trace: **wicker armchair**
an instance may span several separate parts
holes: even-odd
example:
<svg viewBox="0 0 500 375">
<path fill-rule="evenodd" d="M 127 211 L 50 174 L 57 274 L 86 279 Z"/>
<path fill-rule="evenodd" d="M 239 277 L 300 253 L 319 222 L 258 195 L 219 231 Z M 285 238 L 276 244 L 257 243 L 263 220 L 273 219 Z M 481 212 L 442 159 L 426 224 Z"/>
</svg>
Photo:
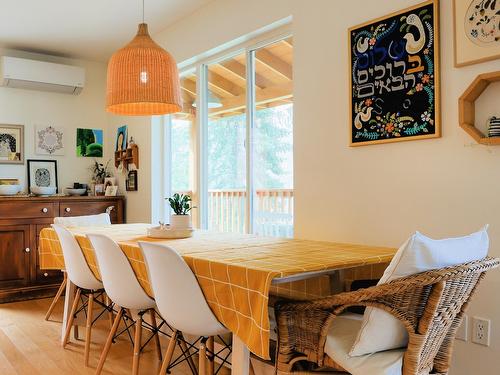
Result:
<svg viewBox="0 0 500 375">
<path fill-rule="evenodd" d="M 276 352 L 276 370 L 278 374 L 303 373 L 314 372 L 330 368 L 334 371 L 346 372 L 342 367 L 334 362 L 324 351 L 327 335 L 336 317 L 350 306 L 370 306 L 385 310 L 403 322 L 409 334 L 409 343 L 404 353 L 402 375 L 436 374 L 443 375 L 448 373 L 453 346 L 453 341 L 462 319 L 463 313 L 478 284 L 488 270 L 499 266 L 500 259 L 486 258 L 485 259 L 452 267 L 429 271 L 398 279 L 386 284 L 351 292 L 343 293 L 330 297 L 313 301 L 303 302 L 280 301 L 275 306 L 278 329 L 278 346 Z"/>
</svg>

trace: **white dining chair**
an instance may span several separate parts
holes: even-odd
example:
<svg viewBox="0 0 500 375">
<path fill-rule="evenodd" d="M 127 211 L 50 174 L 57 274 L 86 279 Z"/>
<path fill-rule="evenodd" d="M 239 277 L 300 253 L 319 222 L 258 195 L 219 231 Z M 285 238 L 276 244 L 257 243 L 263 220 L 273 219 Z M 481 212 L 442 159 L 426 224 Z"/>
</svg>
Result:
<svg viewBox="0 0 500 375">
<path fill-rule="evenodd" d="M 201 337 L 199 352 L 199 374 L 214 374 L 214 337 L 229 333 L 229 330 L 222 325 L 213 314 L 192 271 L 179 254 L 174 250 L 164 245 L 147 242 L 138 242 L 142 250 L 155 299 L 160 313 L 165 320 L 174 330 L 167 349 L 161 369 L 160 374 L 165 374 L 169 368 L 178 337 L 182 338 L 182 333 Z"/>
<path fill-rule="evenodd" d="M 54 218 L 54 224 L 59 224 L 66 227 L 77 226 L 102 226 L 111 224 L 110 214 L 107 209 L 107 212 L 102 214 L 71 217 L 58 217 Z M 66 287 L 67 281 L 67 276 L 65 271 L 63 271 L 64 278 L 45 316 L 45 320 L 48 321 L 49 320 L 58 301 L 64 291 Z"/>
<path fill-rule="evenodd" d="M 134 322 L 135 328 L 133 358 L 133 368 L 132 372 L 134 375 L 138 374 L 141 348 L 141 341 L 143 322 L 143 315 L 149 311 L 151 322 L 151 329 L 156 341 L 156 348 L 159 359 L 161 360 L 161 349 L 156 322 L 155 311 L 156 305 L 155 301 L 146 294 L 139 283 L 127 258 L 116 242 L 104 235 L 98 234 L 87 234 L 95 252 L 99 269 L 106 293 L 111 300 L 118 309 L 113 325 L 101 355 L 95 375 L 99 375 L 102 370 L 111 346 L 116 334 L 120 321 L 124 316 Z M 129 311 L 132 310 L 139 310 L 138 317 L 134 320 Z"/>
<path fill-rule="evenodd" d="M 88 296 L 87 302 L 84 302 L 80 310 L 86 310 L 86 325 L 85 352 L 84 356 L 85 366 L 88 366 L 91 337 L 91 333 L 93 322 L 93 315 L 94 303 L 97 297 L 101 296 L 103 292 L 103 285 L 94 275 L 90 269 L 78 243 L 73 234 L 60 224 L 51 224 L 58 235 L 64 258 L 67 277 L 76 287 L 76 292 L 74 301 L 69 316 L 63 341 L 63 347 L 66 347 L 78 308 L 81 296 Z"/>
</svg>

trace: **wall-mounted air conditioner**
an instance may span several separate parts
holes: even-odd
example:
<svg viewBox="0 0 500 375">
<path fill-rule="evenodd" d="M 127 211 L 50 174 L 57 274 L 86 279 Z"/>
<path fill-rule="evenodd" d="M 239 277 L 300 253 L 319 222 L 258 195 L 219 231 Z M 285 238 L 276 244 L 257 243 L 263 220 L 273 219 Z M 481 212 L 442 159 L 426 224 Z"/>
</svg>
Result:
<svg viewBox="0 0 500 375">
<path fill-rule="evenodd" d="M 35 90 L 47 91 L 77 95 L 82 91 L 85 81 L 85 70 L 81 67 L 46 62 L 14 57 L 2 56 L 0 64 L 0 85 L 8 87 Z"/>
</svg>

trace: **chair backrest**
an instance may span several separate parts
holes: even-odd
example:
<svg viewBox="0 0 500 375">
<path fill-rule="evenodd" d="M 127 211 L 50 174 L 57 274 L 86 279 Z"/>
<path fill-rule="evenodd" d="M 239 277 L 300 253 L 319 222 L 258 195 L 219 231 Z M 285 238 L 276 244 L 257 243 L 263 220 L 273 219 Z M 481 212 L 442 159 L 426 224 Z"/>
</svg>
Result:
<svg viewBox="0 0 500 375">
<path fill-rule="evenodd" d="M 54 224 L 58 224 L 62 225 L 66 227 L 79 226 L 98 226 L 111 225 L 110 215 L 107 213 L 101 213 L 103 214 L 81 216 L 67 217 L 58 217 L 54 218 Z"/>
<path fill-rule="evenodd" d="M 58 235 L 64 257 L 65 267 L 69 280 L 77 286 L 81 288 L 95 290 L 100 289 L 103 287 L 101 282 L 96 278 L 90 269 L 79 245 L 72 233 L 67 230 L 64 226 L 57 224 L 53 224 L 52 226 Z"/>
<path fill-rule="evenodd" d="M 407 350 L 405 354 L 403 369 L 403 374 L 421 374 L 428 370 L 432 373 L 448 373 L 454 340 L 465 310 L 478 285 L 488 270 L 497 267 L 500 263 L 500 259 L 486 258 L 485 259 L 464 264 L 426 272 L 394 281 L 393 283 L 406 282 L 416 283 L 411 293 L 406 292 L 409 297 L 394 296 L 409 322 L 414 322 L 415 334 L 411 333 Z"/>
<path fill-rule="evenodd" d="M 213 336 L 227 331 L 215 317 L 207 303 L 194 274 L 179 254 L 174 250 L 164 245 L 147 242 L 139 242 L 144 257 L 155 298 L 160 313 L 171 326 L 183 332 L 199 336 Z"/>
<path fill-rule="evenodd" d="M 95 252 L 99 269 L 106 293 L 110 297 L 112 301 L 122 307 L 132 309 L 142 310 L 151 308 L 155 306 L 154 300 L 147 295 L 139 283 L 135 274 L 126 256 L 116 242 L 107 236 L 100 234 L 87 234 Z"/>
</svg>

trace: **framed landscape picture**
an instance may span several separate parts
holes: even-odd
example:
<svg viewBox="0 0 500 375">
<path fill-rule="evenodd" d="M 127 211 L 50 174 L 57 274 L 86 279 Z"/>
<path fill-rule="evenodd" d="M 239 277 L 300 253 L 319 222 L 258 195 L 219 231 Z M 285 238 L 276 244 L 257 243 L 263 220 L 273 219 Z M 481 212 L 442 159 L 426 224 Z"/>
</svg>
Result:
<svg viewBox="0 0 500 375">
<path fill-rule="evenodd" d="M 354 146 L 440 137 L 439 66 L 439 9 L 437 0 L 432 0 L 349 29 L 350 65 L 350 145 Z"/>
<path fill-rule="evenodd" d="M 500 0 L 453 0 L 454 10 L 454 48 L 455 66 L 458 67 L 464 66 L 500 58 Z"/>
<path fill-rule="evenodd" d="M 14 125 L 0 124 L 0 164 L 24 164 L 24 125 Z"/>
<path fill-rule="evenodd" d="M 76 143 L 76 152 L 77 156 L 88 157 L 103 157 L 103 129 L 89 129 L 77 128 Z"/>
</svg>

